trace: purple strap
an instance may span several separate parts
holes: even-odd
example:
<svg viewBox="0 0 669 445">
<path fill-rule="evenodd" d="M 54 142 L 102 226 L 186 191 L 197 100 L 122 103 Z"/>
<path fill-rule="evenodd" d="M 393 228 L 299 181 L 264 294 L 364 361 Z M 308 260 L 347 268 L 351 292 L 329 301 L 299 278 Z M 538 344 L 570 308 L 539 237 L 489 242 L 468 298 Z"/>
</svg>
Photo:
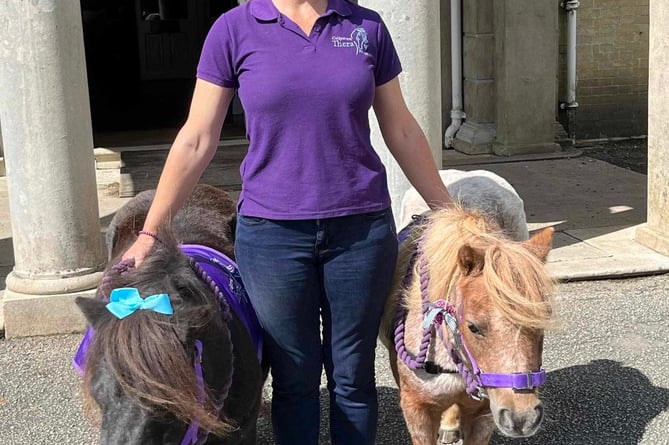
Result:
<svg viewBox="0 0 669 445">
<path fill-rule="evenodd" d="M 399 232 L 397 236 L 398 244 L 401 244 L 409 237 L 416 227 L 417 225 L 422 224 L 427 220 L 427 217 L 423 215 L 412 215 L 412 222 L 406 226 Z"/>
<path fill-rule="evenodd" d="M 546 380 L 546 373 L 543 368 L 539 371 L 523 373 L 505 374 L 481 373 L 479 377 L 483 386 L 488 387 L 499 387 L 512 388 L 516 390 L 521 390 L 532 389 L 543 385 Z"/>
<path fill-rule="evenodd" d="M 93 329 L 89 326 L 86 330 L 83 338 L 78 348 L 72 361 L 73 366 L 78 374 L 83 377 L 85 371 L 86 353 L 88 349 L 93 336 Z"/>
<path fill-rule="evenodd" d="M 202 358 L 203 346 L 201 340 L 196 340 L 194 345 L 196 350 L 196 353 L 194 363 L 194 368 L 198 383 L 198 403 L 203 404 L 206 396 L 204 380 L 202 368 Z M 199 423 L 197 420 L 193 420 L 181 442 L 181 445 L 196 445 L 201 438 L 206 437 L 206 435 L 199 435 Z"/>
<path fill-rule="evenodd" d="M 243 285 L 236 263 L 224 254 L 206 246 L 191 244 L 184 244 L 180 246 L 184 254 L 192 258 L 217 285 L 226 301 L 239 317 L 245 326 L 253 342 L 259 361 L 262 357 L 262 329 Z"/>
</svg>

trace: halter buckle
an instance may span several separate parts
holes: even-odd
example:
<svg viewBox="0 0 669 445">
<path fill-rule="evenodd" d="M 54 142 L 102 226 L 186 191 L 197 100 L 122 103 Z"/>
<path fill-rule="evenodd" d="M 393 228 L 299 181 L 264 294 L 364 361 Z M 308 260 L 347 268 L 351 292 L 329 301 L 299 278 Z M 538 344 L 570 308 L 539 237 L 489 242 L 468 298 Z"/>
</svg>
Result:
<svg viewBox="0 0 669 445">
<path fill-rule="evenodd" d="M 488 398 L 488 396 L 483 387 L 479 386 L 477 387 L 477 391 L 478 392 L 469 394 L 469 395 L 473 400 L 477 401 L 481 401 L 486 398 Z"/>
<path fill-rule="evenodd" d="M 514 391 L 531 389 L 534 388 L 533 382 L 532 381 L 532 377 L 533 373 L 530 371 L 526 371 L 528 372 L 523 372 L 515 373 L 513 374 L 520 376 L 525 376 L 525 381 L 524 385 L 518 386 L 514 384 L 512 388 Z"/>
</svg>

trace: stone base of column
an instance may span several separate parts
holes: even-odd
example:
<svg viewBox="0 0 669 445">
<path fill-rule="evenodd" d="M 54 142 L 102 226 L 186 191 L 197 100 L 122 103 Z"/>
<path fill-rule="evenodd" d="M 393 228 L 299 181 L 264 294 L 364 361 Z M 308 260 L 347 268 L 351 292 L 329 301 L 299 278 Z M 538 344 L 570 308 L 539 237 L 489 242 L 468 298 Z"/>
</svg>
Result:
<svg viewBox="0 0 669 445">
<path fill-rule="evenodd" d="M 93 297 L 96 289 L 86 291 L 56 295 L 30 295 L 17 293 L 10 290 L 0 291 L 0 305 L 4 314 L 5 338 L 49 335 L 82 332 L 86 326 L 86 321 L 74 302 L 75 298 L 79 296 Z"/>
<path fill-rule="evenodd" d="M 518 155 L 533 154 L 552 153 L 561 151 L 561 146 L 555 142 L 536 144 L 508 144 L 497 142 L 493 143 L 493 153 L 500 156 L 507 156 Z"/>
<path fill-rule="evenodd" d="M 492 145 L 496 135 L 495 124 L 481 123 L 466 121 L 459 130 L 453 142 L 453 148 L 458 151 L 463 153 L 472 155 L 481 154 L 489 154 L 493 152 Z"/>
<path fill-rule="evenodd" d="M 669 256 L 669 233 L 660 233 L 646 223 L 637 229 L 635 236 L 635 240 L 641 244 L 657 252 L 666 256 Z"/>
<path fill-rule="evenodd" d="M 56 276 L 45 276 L 24 278 L 13 271 L 6 277 L 6 288 L 14 292 L 29 295 L 56 295 L 84 291 L 95 288 L 99 285 L 103 276 L 104 263 L 94 268 L 89 268 L 73 271 L 60 273 Z"/>
</svg>

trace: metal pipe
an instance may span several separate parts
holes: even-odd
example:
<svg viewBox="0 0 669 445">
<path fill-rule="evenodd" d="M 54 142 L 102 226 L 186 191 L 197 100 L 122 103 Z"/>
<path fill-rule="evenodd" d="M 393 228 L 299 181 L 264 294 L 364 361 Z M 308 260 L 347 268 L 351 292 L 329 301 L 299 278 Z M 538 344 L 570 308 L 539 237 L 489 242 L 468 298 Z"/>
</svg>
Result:
<svg viewBox="0 0 669 445">
<path fill-rule="evenodd" d="M 447 148 L 452 147 L 454 138 L 461 125 L 466 116 L 463 106 L 462 42 L 462 5 L 461 0 L 451 0 L 451 65 L 452 87 L 452 99 L 451 122 L 450 126 L 446 129 L 444 137 L 444 146 Z"/>
<path fill-rule="evenodd" d="M 567 57 L 567 101 L 561 108 L 575 108 L 579 106 L 576 100 L 576 91 L 577 75 L 576 70 L 577 18 L 577 10 L 580 5 L 579 0 L 571 0 L 563 2 L 561 6 L 567 11 L 568 17 L 568 27 L 567 44 L 568 48 Z"/>
<path fill-rule="evenodd" d="M 570 0 L 561 3 L 561 5 L 567 12 L 568 19 L 567 34 L 567 84 L 566 101 L 560 104 L 560 108 L 567 111 L 567 125 L 569 138 L 575 142 L 575 109 L 580 106 L 576 100 L 577 78 L 576 64 L 577 62 L 577 10 L 580 5 L 579 0 Z"/>
</svg>

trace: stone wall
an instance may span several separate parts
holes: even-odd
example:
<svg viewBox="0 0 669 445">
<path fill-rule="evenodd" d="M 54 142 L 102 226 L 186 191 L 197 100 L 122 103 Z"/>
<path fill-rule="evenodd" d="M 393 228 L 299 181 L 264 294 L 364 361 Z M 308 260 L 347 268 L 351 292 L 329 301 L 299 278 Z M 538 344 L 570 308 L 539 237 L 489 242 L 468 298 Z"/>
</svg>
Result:
<svg viewBox="0 0 669 445">
<path fill-rule="evenodd" d="M 580 106 L 576 111 L 576 139 L 587 139 L 638 136 L 647 134 L 647 125 L 649 29 L 649 0 L 626 1 L 622 0 L 580 0 L 577 29 L 577 100 Z M 564 101 L 566 86 L 566 43 L 567 13 L 560 9 L 560 55 L 559 98 Z M 565 118 L 561 112 L 561 121 Z"/>
</svg>

